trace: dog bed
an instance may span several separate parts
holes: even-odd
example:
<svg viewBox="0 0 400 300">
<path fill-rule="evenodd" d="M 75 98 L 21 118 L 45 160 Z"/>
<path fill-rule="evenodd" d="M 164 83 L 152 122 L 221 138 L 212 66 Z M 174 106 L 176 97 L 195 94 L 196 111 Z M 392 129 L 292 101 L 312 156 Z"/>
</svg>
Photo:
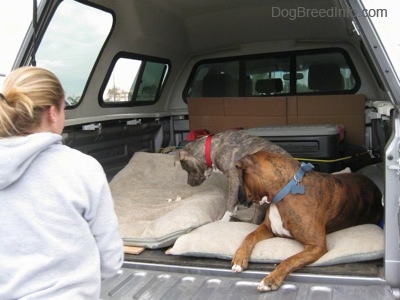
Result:
<svg viewBox="0 0 400 300">
<path fill-rule="evenodd" d="M 152 249 L 170 246 L 180 236 L 202 225 L 221 219 L 227 208 L 227 196 L 228 184 L 225 175 L 214 173 L 201 185 L 197 187 L 192 187 L 187 184 L 187 173 L 181 167 L 179 161 L 175 164 L 173 155 L 155 153 L 137 152 L 130 161 L 110 182 L 110 187 L 114 200 L 116 213 L 119 220 L 120 233 L 126 246 L 139 246 Z"/>
<path fill-rule="evenodd" d="M 235 252 L 247 234 L 258 228 L 255 224 L 240 222 L 230 222 L 216 221 L 198 228 L 187 234 L 183 235 L 177 239 L 173 247 L 167 250 L 167 254 L 175 255 L 216 258 L 222 259 L 231 260 Z M 379 226 L 371 224 L 365 224 L 344 229 L 327 235 L 327 240 L 328 252 L 310 266 L 324 266 L 345 263 L 373 260 L 383 258 L 384 248 L 384 235 L 383 231 Z M 295 240 L 286 238 L 276 237 L 259 242 L 255 247 L 250 258 L 250 262 L 263 263 L 278 263 L 287 258 L 303 250 L 303 246 Z"/>
</svg>

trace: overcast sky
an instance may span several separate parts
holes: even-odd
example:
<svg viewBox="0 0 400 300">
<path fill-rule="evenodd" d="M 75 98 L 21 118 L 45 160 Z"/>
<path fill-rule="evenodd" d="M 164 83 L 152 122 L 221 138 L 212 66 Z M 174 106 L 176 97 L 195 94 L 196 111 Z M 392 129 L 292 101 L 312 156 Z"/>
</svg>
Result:
<svg viewBox="0 0 400 300">
<path fill-rule="evenodd" d="M 32 14 L 33 0 L 1 0 L 0 3 L 1 20 L 0 33 L 0 74 L 8 73 L 11 70 L 14 59 L 19 49 L 20 44 L 32 19 Z"/>
<path fill-rule="evenodd" d="M 93 65 L 102 46 L 110 30 L 112 22 L 111 14 L 99 10 L 73 1 L 69 0 L 61 3 L 44 37 L 41 42 L 41 46 L 36 54 L 36 59 L 39 66 L 50 69 L 59 77 L 68 96 L 80 96 Z M 8 26 L 1 26 L 0 39 L 8 41 L 0 49 L 0 74 L 7 74 L 11 69 L 26 31 L 32 21 L 33 0 L 0 0 L 0 10 L 6 19 L 1 21 Z"/>
</svg>

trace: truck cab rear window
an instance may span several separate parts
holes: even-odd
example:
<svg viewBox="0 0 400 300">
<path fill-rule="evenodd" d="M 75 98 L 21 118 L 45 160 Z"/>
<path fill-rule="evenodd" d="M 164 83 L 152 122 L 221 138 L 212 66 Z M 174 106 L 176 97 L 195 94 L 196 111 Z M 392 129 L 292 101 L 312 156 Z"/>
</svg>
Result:
<svg viewBox="0 0 400 300">
<path fill-rule="evenodd" d="M 343 49 L 329 49 L 270 54 L 201 61 L 194 68 L 188 82 L 184 95 L 184 100 L 188 97 L 249 97 L 283 95 L 314 94 L 356 93 L 360 85 L 360 80 L 348 55 Z"/>
</svg>

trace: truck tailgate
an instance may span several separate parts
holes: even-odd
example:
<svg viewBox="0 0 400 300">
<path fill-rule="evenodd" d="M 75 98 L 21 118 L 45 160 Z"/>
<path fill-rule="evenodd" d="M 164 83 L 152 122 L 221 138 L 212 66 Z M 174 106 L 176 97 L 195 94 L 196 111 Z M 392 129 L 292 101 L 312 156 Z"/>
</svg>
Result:
<svg viewBox="0 0 400 300">
<path fill-rule="evenodd" d="M 101 299 L 198 299 L 319 299 L 350 299 L 355 300 L 396 299 L 391 289 L 378 279 L 368 279 L 361 277 L 341 277 L 329 276 L 329 278 L 322 276 L 312 278 L 308 275 L 303 274 L 292 274 L 278 291 L 260 293 L 255 287 L 267 273 L 246 271 L 239 274 L 226 270 L 207 268 L 181 267 L 179 266 L 129 262 L 124 264 L 123 268 L 117 275 L 102 282 Z"/>
</svg>

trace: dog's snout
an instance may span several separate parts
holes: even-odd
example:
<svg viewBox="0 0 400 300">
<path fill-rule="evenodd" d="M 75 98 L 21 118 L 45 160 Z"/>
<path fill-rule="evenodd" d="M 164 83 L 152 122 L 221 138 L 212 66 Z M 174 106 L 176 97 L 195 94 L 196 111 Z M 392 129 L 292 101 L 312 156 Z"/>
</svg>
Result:
<svg viewBox="0 0 400 300">
<path fill-rule="evenodd" d="M 199 182 L 195 180 L 188 180 L 187 184 L 188 183 L 191 187 L 192 185 L 192 187 L 200 185 L 200 182 Z"/>
<path fill-rule="evenodd" d="M 189 174 L 188 179 L 188 181 L 187 181 L 190 186 L 198 186 L 204 182 L 205 180 L 205 176 L 201 174 Z"/>
</svg>

